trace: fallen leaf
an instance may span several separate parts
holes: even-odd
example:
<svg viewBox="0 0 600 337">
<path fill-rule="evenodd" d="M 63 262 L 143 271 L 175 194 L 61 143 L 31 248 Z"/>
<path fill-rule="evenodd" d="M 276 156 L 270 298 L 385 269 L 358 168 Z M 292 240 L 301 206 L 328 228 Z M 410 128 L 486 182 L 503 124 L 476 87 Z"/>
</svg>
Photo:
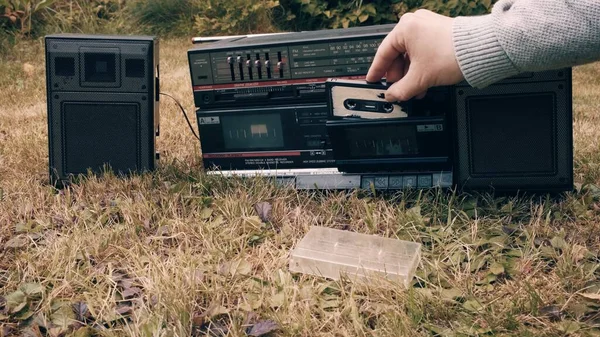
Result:
<svg viewBox="0 0 600 337">
<path fill-rule="evenodd" d="M 34 312 L 27 310 L 14 316 L 15 319 L 22 321 L 24 321 L 30 318 L 34 315 Z"/>
<path fill-rule="evenodd" d="M 122 305 L 117 306 L 116 310 L 115 311 L 119 314 L 124 316 L 127 315 L 131 314 L 133 312 L 133 308 L 130 306 L 122 304 Z"/>
<path fill-rule="evenodd" d="M 494 275 L 499 275 L 503 273 L 504 273 L 505 270 L 503 265 L 499 263 L 495 263 L 491 265 L 490 270 Z"/>
<path fill-rule="evenodd" d="M 90 337 L 94 336 L 95 331 L 90 327 L 80 327 L 73 335 L 73 337 Z"/>
<path fill-rule="evenodd" d="M 244 260 L 239 260 L 237 261 L 233 261 L 224 263 L 220 265 L 218 270 L 221 275 L 228 275 L 233 277 L 237 274 L 246 275 L 250 274 L 252 270 L 252 265 L 248 262 Z"/>
<path fill-rule="evenodd" d="M 442 298 L 449 300 L 453 300 L 457 298 L 461 298 L 463 294 L 461 290 L 456 288 L 453 288 L 449 289 L 443 289 L 441 290 L 441 294 Z"/>
<path fill-rule="evenodd" d="M 284 304 L 285 300 L 285 296 L 284 292 L 278 292 L 278 293 L 271 297 L 270 301 L 271 305 L 271 307 L 282 307 Z"/>
<path fill-rule="evenodd" d="M 225 315 L 229 313 L 229 310 L 225 307 L 221 305 L 218 305 L 214 304 L 216 305 L 212 305 L 203 313 L 203 317 L 207 318 L 211 318 L 222 315 Z"/>
<path fill-rule="evenodd" d="M 271 320 L 262 320 L 257 323 L 253 326 L 251 330 L 248 334 L 250 336 L 262 336 L 278 329 L 279 328 L 276 322 L 275 322 Z"/>
<path fill-rule="evenodd" d="M 472 312 L 477 312 L 483 309 L 483 307 L 478 301 L 474 300 L 469 300 L 465 302 L 464 301 L 463 306 L 464 308 Z"/>
<path fill-rule="evenodd" d="M 201 327 L 205 322 L 205 316 L 196 314 L 192 319 L 192 326 L 195 327 Z"/>
<path fill-rule="evenodd" d="M 550 320 L 555 321 L 559 321 L 562 317 L 562 313 L 560 308 L 556 306 L 552 305 L 548 306 L 546 306 L 539 309 L 539 313 L 544 316 L 547 316 Z"/>
<path fill-rule="evenodd" d="M 586 298 L 593 300 L 600 301 L 600 294 L 582 293 L 579 294 L 579 295 Z"/>
<path fill-rule="evenodd" d="M 5 299 L 6 301 L 6 306 L 10 311 L 11 312 L 17 312 L 21 310 L 27 303 L 27 298 L 25 293 L 20 290 L 11 293 L 7 295 Z"/>
<path fill-rule="evenodd" d="M 32 64 L 28 63 L 24 63 L 23 66 L 23 70 L 26 75 L 30 77 L 34 76 L 35 72 L 35 68 Z"/>
<path fill-rule="evenodd" d="M 14 237 L 9 240 L 5 243 L 5 248 L 10 248 L 14 249 L 26 247 L 29 242 L 29 239 L 24 235 L 21 234 Z"/>
<path fill-rule="evenodd" d="M 122 292 L 122 296 L 126 299 L 127 299 L 140 294 L 141 293 L 141 289 L 137 287 L 130 287 L 132 288 L 127 288 Z"/>
<path fill-rule="evenodd" d="M 41 285 L 37 283 L 24 283 L 20 288 L 20 290 L 24 292 L 29 297 L 35 297 L 40 296 L 42 295 L 44 291 L 44 287 Z"/>
<path fill-rule="evenodd" d="M 202 210 L 200 216 L 202 219 L 206 219 L 210 218 L 213 212 L 212 209 L 208 208 L 206 208 Z"/>
<path fill-rule="evenodd" d="M 76 320 L 82 322 L 84 321 L 88 313 L 88 308 L 86 303 L 84 302 L 77 302 L 73 304 L 73 312 L 74 310 L 76 316 Z"/>
<path fill-rule="evenodd" d="M 50 321 L 59 328 L 66 329 L 72 324 L 76 322 L 75 314 L 70 304 L 66 302 L 59 302 L 52 305 L 53 309 L 55 309 L 50 316 Z"/>
<path fill-rule="evenodd" d="M 572 248 L 573 259 L 575 263 L 576 263 L 582 260 L 586 257 L 588 253 L 588 249 L 586 247 L 579 245 L 575 244 Z"/>
<path fill-rule="evenodd" d="M 553 238 L 552 238 L 550 242 L 553 248 L 554 247 L 555 249 L 559 249 L 563 250 L 568 247 L 568 245 L 564 238 L 558 236 Z"/>
<path fill-rule="evenodd" d="M 31 226 L 25 223 L 19 223 L 15 225 L 15 233 L 23 233 L 27 232 L 31 230 Z"/>
<path fill-rule="evenodd" d="M 330 299 L 328 300 L 320 300 L 320 307 L 325 310 L 328 309 L 338 308 L 340 304 L 339 300 L 335 299 Z"/>
<path fill-rule="evenodd" d="M 272 208 L 271 204 L 267 202 L 260 202 L 255 205 L 255 209 L 258 214 L 258 215 L 263 222 L 269 222 Z"/>
<path fill-rule="evenodd" d="M 580 330 L 580 326 L 579 323 L 572 321 L 562 321 L 562 322 L 558 324 L 558 326 L 559 330 L 565 333 L 570 334 L 576 332 Z"/>
</svg>

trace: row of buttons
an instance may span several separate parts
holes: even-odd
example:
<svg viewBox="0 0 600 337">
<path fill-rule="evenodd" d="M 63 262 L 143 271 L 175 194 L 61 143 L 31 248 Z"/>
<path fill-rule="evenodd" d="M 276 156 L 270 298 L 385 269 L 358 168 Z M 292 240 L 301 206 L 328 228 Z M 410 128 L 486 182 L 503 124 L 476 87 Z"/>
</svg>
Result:
<svg viewBox="0 0 600 337">
<path fill-rule="evenodd" d="M 445 187 L 451 187 L 453 179 L 452 178 L 452 173 L 446 172 L 442 173 L 413 175 L 401 175 L 379 176 L 366 176 L 362 177 L 361 188 L 365 189 L 369 189 L 373 188 L 378 189 L 395 189 L 418 188 Z"/>
</svg>

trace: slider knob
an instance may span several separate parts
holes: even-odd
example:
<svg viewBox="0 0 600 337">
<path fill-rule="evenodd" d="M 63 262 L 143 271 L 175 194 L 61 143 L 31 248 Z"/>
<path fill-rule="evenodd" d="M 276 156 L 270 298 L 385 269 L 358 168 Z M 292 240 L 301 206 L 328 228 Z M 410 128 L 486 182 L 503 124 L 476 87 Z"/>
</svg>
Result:
<svg viewBox="0 0 600 337">
<path fill-rule="evenodd" d="M 229 64 L 233 64 L 233 59 L 230 55 L 227 59 L 227 63 Z"/>
<path fill-rule="evenodd" d="M 237 56 L 237 61 L 240 65 L 242 62 L 243 61 L 241 56 Z"/>
<path fill-rule="evenodd" d="M 270 68 L 270 61 L 268 60 L 265 61 L 265 66 L 268 68 Z"/>
<path fill-rule="evenodd" d="M 256 60 L 255 63 L 255 67 L 257 68 L 261 68 L 262 65 L 260 60 Z"/>
<path fill-rule="evenodd" d="M 277 68 L 280 70 L 284 68 L 285 63 L 280 61 L 280 62 L 277 63 Z"/>
<path fill-rule="evenodd" d="M 249 60 L 246 61 L 246 65 L 249 69 L 251 66 L 251 61 Z"/>
</svg>

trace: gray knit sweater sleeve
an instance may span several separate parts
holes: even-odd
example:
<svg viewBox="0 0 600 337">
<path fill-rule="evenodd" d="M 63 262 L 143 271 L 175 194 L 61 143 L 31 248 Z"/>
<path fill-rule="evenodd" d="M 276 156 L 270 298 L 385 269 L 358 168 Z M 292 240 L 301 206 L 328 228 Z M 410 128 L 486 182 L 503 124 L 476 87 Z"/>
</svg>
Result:
<svg viewBox="0 0 600 337">
<path fill-rule="evenodd" d="M 547 70 L 579 65 L 600 60 L 600 0 L 500 0 L 494 6 L 490 14 L 481 16 L 459 17 L 454 20 L 453 41 L 457 60 L 467 82 L 473 87 L 482 88 L 500 80 L 522 72 Z"/>
</svg>

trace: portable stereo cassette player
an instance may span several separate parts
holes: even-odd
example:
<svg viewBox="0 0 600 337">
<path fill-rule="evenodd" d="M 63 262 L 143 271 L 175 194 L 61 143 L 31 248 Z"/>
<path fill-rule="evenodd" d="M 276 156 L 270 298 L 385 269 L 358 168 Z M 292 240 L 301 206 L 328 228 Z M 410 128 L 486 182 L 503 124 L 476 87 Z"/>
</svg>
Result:
<svg viewBox="0 0 600 337">
<path fill-rule="evenodd" d="M 520 74 L 482 89 L 476 89 L 463 82 L 456 85 L 430 88 L 424 98 L 401 102 L 388 102 L 383 98 L 388 83 L 367 83 L 364 79 L 379 45 L 395 25 L 374 26 L 249 37 L 238 36 L 196 46 L 188 51 L 188 56 L 203 163 L 210 175 L 270 177 L 299 189 L 362 189 L 395 190 L 407 188 L 454 187 L 470 189 L 565 191 L 573 188 L 571 68 Z"/>
</svg>

